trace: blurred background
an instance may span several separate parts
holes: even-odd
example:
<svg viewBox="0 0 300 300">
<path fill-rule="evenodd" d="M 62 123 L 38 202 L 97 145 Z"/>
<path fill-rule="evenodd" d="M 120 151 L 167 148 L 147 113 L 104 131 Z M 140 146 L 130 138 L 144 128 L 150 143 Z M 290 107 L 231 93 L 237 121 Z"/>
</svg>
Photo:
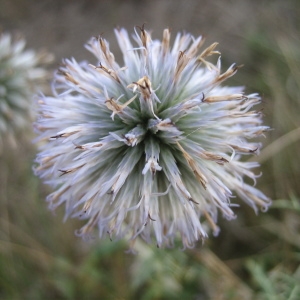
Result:
<svg viewBox="0 0 300 300">
<path fill-rule="evenodd" d="M 127 243 L 94 240 L 84 241 L 74 235 L 74 231 L 82 226 L 79 221 L 69 220 L 63 223 L 64 207 L 59 208 L 55 215 L 49 211 L 44 200 L 49 191 L 32 172 L 32 164 L 37 150 L 32 143 L 33 133 L 17 135 L 17 147 L 12 148 L 4 143 L 0 158 L 0 299 L 204 299 L 300 299 L 300 165 L 300 4 L 300 0 L 243 0 L 206 1 L 202 0 L 105 0 L 0 0 L 0 29 L 5 32 L 22 34 L 27 41 L 27 48 L 38 50 L 45 49 L 56 57 L 49 67 L 50 73 L 56 69 L 63 58 L 73 57 L 78 60 L 96 61 L 83 46 L 90 37 L 101 34 L 109 43 L 112 51 L 119 60 L 121 56 L 112 30 L 117 26 L 124 27 L 131 32 L 134 26 L 143 24 L 152 31 L 154 38 L 162 38 L 162 29 L 169 27 L 175 36 L 176 31 L 187 31 L 196 36 L 205 35 L 207 46 L 214 42 L 219 42 L 218 50 L 222 53 L 223 70 L 234 62 L 245 65 L 225 84 L 232 85 L 245 85 L 247 93 L 258 92 L 262 95 L 265 124 L 273 128 L 263 141 L 264 147 L 260 156 L 251 158 L 261 163 L 263 174 L 256 185 L 274 201 L 267 213 L 254 214 L 252 209 L 242 204 L 237 211 L 237 219 L 233 221 L 219 220 L 221 231 L 218 237 L 212 237 L 192 250 L 181 251 L 179 246 L 172 249 L 159 250 L 152 245 L 139 244 L 138 255 L 126 254 Z"/>
</svg>

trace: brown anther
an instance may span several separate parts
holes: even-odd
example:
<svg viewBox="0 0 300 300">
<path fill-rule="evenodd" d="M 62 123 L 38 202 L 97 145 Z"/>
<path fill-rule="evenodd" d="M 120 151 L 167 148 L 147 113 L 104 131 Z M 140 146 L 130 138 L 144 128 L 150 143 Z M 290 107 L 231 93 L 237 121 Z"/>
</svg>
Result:
<svg viewBox="0 0 300 300">
<path fill-rule="evenodd" d="M 114 99 L 112 96 L 111 98 L 106 100 L 105 102 L 107 107 L 111 110 L 114 111 L 119 112 L 121 111 L 120 107 L 121 108 Z"/>
<path fill-rule="evenodd" d="M 180 51 L 178 55 L 177 63 L 175 73 L 175 81 L 177 81 L 178 80 L 181 73 L 187 65 L 190 59 L 185 53 L 185 51 Z"/>
<path fill-rule="evenodd" d="M 246 148 L 235 145 L 228 145 L 231 147 L 235 150 L 236 150 L 243 153 L 255 153 L 259 148 L 257 147 L 253 149 Z"/>
<path fill-rule="evenodd" d="M 239 100 L 243 101 L 248 98 L 246 97 L 242 94 L 229 94 L 231 95 L 214 96 L 208 96 L 208 97 L 203 99 L 203 102 L 209 103 L 220 102 L 224 101 Z"/>
<path fill-rule="evenodd" d="M 169 29 L 165 29 L 163 32 L 162 46 L 163 52 L 163 54 L 165 57 L 169 49 L 170 41 L 170 31 Z"/>
<path fill-rule="evenodd" d="M 220 54 L 220 52 L 214 50 L 218 44 L 217 42 L 216 42 L 212 44 L 208 47 L 198 56 L 197 60 L 202 61 L 203 61 L 204 58 L 210 56 L 214 54 Z"/>
<path fill-rule="evenodd" d="M 186 54 L 190 57 L 194 57 L 199 50 L 202 46 L 204 44 L 205 40 L 204 38 L 201 38 L 199 42 L 196 44 L 193 43 L 190 48 L 186 51 Z"/>
<path fill-rule="evenodd" d="M 240 66 L 235 66 L 231 68 L 230 68 L 222 74 L 219 75 L 215 80 L 215 82 L 219 82 L 219 83 L 225 80 L 235 74 L 239 68 L 240 69 L 244 65 L 238 65 Z"/>
<path fill-rule="evenodd" d="M 172 121 L 167 122 L 161 121 L 161 123 L 160 121 L 158 125 L 157 123 L 157 126 L 162 127 L 171 127 L 175 125 Z"/>
<path fill-rule="evenodd" d="M 119 104 L 112 98 L 109 99 L 105 101 L 106 105 L 109 110 L 113 111 L 112 117 L 112 119 L 115 114 L 121 114 L 126 107 L 132 102 L 134 101 L 137 96 L 136 94 L 134 97 L 133 97 L 123 104 Z M 102 147 L 102 144 L 101 145 Z"/>
<path fill-rule="evenodd" d="M 95 148 L 100 147 L 104 144 L 100 143 L 98 143 L 92 146 L 92 148 Z"/>
<path fill-rule="evenodd" d="M 139 89 L 143 96 L 145 100 L 149 99 L 152 92 L 151 83 L 150 79 L 146 76 L 144 76 L 136 82 L 134 82 L 126 87 L 130 88 L 134 88 L 133 89 L 134 92 L 136 88 L 140 88 Z"/>
<path fill-rule="evenodd" d="M 157 221 L 151 217 L 150 212 L 148 212 L 148 218 L 152 221 Z"/>
<path fill-rule="evenodd" d="M 54 136 L 49 137 L 52 139 L 57 139 L 63 137 L 64 137 L 64 133 L 61 133 L 63 134 L 59 134 Z"/>
<path fill-rule="evenodd" d="M 140 29 L 141 33 L 141 37 L 142 43 L 145 49 L 147 49 L 147 45 L 150 38 L 149 37 L 147 34 L 146 30 L 145 29 L 145 23 L 141 26 L 136 26 L 136 28 Z"/>
<path fill-rule="evenodd" d="M 110 69 L 107 68 L 103 66 L 101 62 L 100 61 L 99 66 L 95 66 L 91 64 L 88 64 L 96 70 L 98 70 L 98 69 L 102 71 L 106 74 L 113 78 L 114 79 L 119 83 L 120 83 L 120 80 L 117 74 L 114 70 Z"/>
<path fill-rule="evenodd" d="M 50 138 L 52 139 L 56 139 L 64 137 L 67 137 L 72 135 L 80 131 L 72 131 L 74 132 L 62 133 L 55 136 L 51 136 Z"/>
<path fill-rule="evenodd" d="M 126 140 L 129 145 L 132 145 L 135 140 L 135 137 L 130 138 L 125 136 L 126 135 L 122 135 L 122 137 Z"/>
<path fill-rule="evenodd" d="M 59 68 L 58 73 L 64 76 L 66 80 L 70 81 L 71 82 L 76 85 L 79 85 L 78 81 L 75 80 L 73 76 L 69 73 L 60 69 Z"/>
<path fill-rule="evenodd" d="M 228 163 L 229 161 L 220 155 L 218 155 L 205 151 L 199 155 L 201 156 L 201 157 L 208 160 L 215 161 L 217 163 L 221 165 L 224 165 L 224 163 Z"/>
<path fill-rule="evenodd" d="M 75 145 L 75 146 L 74 150 L 75 149 L 85 150 L 85 148 L 81 145 Z"/>
<path fill-rule="evenodd" d="M 86 201 L 83 207 L 84 212 L 86 213 L 89 208 L 90 208 L 93 201 L 96 195 L 95 193 L 95 195 L 90 198 L 90 199 Z"/>
<path fill-rule="evenodd" d="M 205 174 L 202 174 L 198 166 L 194 160 L 192 158 L 183 148 L 177 140 L 177 145 L 181 151 L 188 164 L 193 172 L 196 178 L 201 184 L 204 188 L 205 189 L 206 189 L 206 185 L 207 181 L 204 175 Z"/>
<path fill-rule="evenodd" d="M 98 36 L 97 40 L 98 40 L 100 47 L 105 58 L 108 65 L 113 66 L 114 60 L 114 56 L 110 51 L 108 45 L 105 40 L 105 39 L 102 38 L 102 36 Z"/>
<path fill-rule="evenodd" d="M 96 224 L 99 218 L 100 212 L 99 212 L 95 214 L 82 229 L 83 234 L 85 234 L 91 232 L 91 231 Z"/>
<path fill-rule="evenodd" d="M 59 169 L 58 171 L 62 172 L 62 175 L 61 173 L 60 177 L 69 173 L 73 170 L 72 169 L 66 170 Z"/>
<path fill-rule="evenodd" d="M 200 204 L 194 200 L 192 199 L 194 198 L 189 198 L 189 202 L 190 201 L 196 204 Z"/>
<path fill-rule="evenodd" d="M 73 143 L 75 147 L 73 148 L 75 149 L 79 149 L 83 150 L 86 148 L 84 146 L 77 144 L 73 141 L 72 143 Z"/>
<path fill-rule="evenodd" d="M 79 169 L 85 165 L 86 164 L 81 165 L 75 168 L 65 170 L 61 169 L 57 170 L 63 173 L 61 174 L 60 177 L 64 175 L 69 174 L 69 173 L 77 171 Z"/>
</svg>

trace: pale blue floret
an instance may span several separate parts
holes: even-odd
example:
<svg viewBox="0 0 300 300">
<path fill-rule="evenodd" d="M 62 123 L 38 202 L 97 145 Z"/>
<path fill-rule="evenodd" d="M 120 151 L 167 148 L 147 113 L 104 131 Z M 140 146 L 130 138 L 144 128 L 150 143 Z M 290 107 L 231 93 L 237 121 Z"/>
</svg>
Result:
<svg viewBox="0 0 300 300">
<path fill-rule="evenodd" d="M 41 97 L 39 101 L 39 118 L 35 125 L 43 143 L 36 160 L 37 164 L 35 172 L 56 190 L 46 198 L 53 209 L 65 202 L 67 215 L 89 220 L 77 234 L 88 235 L 94 227 L 98 227 L 100 237 L 121 238 L 126 237 L 133 242 L 139 235 L 148 242 L 155 240 L 158 246 L 172 246 L 175 238 L 180 235 L 184 247 L 192 247 L 195 242 L 207 237 L 205 222 L 210 226 L 214 234 L 218 234 L 217 217 L 219 210 L 226 219 L 236 218 L 232 208 L 242 199 L 257 211 L 259 207 L 265 210 L 271 202 L 261 191 L 243 181 L 246 176 L 255 181 L 257 177 L 252 169 L 258 167 L 258 163 L 248 163 L 240 160 L 243 155 L 258 154 L 262 143 L 248 140 L 262 135 L 269 128 L 262 125 L 261 114 L 250 109 L 261 102 L 257 94 L 244 95 L 242 87 L 225 87 L 220 84 L 235 73 L 238 68 L 234 65 L 221 74 L 221 59 L 214 65 L 207 61 L 207 57 L 217 53 L 215 43 L 200 53 L 203 41 L 202 37 L 195 38 L 189 34 L 178 34 L 171 47 L 169 30 L 165 30 L 162 41 L 152 41 L 149 33 L 142 26 L 133 37 L 137 45 L 132 44 L 126 29 L 114 30 L 123 55 L 124 67 L 117 64 L 107 42 L 101 37 L 92 39 L 86 47 L 98 59 L 96 67 L 85 62 L 78 64 L 74 59 L 65 61 L 55 77 L 54 97 Z"/>
</svg>

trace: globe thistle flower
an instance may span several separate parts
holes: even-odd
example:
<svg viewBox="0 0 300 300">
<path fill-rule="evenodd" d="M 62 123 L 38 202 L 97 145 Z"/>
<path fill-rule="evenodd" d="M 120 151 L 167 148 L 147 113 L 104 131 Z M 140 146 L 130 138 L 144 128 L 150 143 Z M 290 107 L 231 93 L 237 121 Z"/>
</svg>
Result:
<svg viewBox="0 0 300 300">
<path fill-rule="evenodd" d="M 133 241 L 139 236 L 148 242 L 155 240 L 158 246 L 171 246 L 176 236 L 180 236 L 184 247 L 192 247 L 196 241 L 207 236 L 205 224 L 209 224 L 214 234 L 218 233 L 217 219 L 218 211 L 229 220 L 235 217 L 232 207 L 238 204 L 231 202 L 243 200 L 255 210 L 266 210 L 271 201 L 261 192 L 244 181 L 247 177 L 255 181 L 257 176 L 252 170 L 259 164 L 240 160 L 243 156 L 258 153 L 261 146 L 259 142 L 248 141 L 262 135 L 269 128 L 262 125 L 261 112 L 251 109 L 261 101 L 257 94 L 244 95 L 242 87 L 229 87 L 221 85 L 225 80 L 235 74 L 239 67 L 234 64 L 222 73 L 220 57 L 215 65 L 207 61 L 207 57 L 217 53 L 216 42 L 201 52 L 202 36 L 196 38 L 189 34 L 177 34 L 172 47 L 170 40 L 170 30 L 164 30 L 162 41 L 152 40 L 149 32 L 142 28 L 136 27 L 133 46 L 126 29 L 116 29 L 115 33 L 124 59 L 124 67 L 117 63 L 107 41 L 102 37 L 92 38 L 86 47 L 97 57 L 97 64 L 77 63 L 75 59 L 65 59 L 55 76 L 53 97 L 41 97 L 38 102 L 39 116 L 35 126 L 39 134 L 38 141 L 43 141 L 40 152 L 37 156 L 35 173 L 56 190 L 47 197 L 50 208 L 54 209 L 64 203 L 66 208 L 66 218 L 70 216 L 88 220 L 78 233 L 81 237 L 91 233 L 94 227 L 98 227 L 100 237 L 120 238 L 126 237 Z"/>
<path fill-rule="evenodd" d="M 33 94 L 37 92 L 37 88 L 36 84 L 41 84 L 46 77 L 47 73 L 40 65 L 48 63 L 52 60 L 52 56 L 43 52 L 37 53 L 32 50 L 25 50 L 26 43 L 24 38 L 13 39 L 9 33 L 0 33 L 0 144 L 6 141 L 12 145 L 15 145 L 15 136 L 16 132 L 30 127 L 32 122 L 32 100 Z"/>
</svg>

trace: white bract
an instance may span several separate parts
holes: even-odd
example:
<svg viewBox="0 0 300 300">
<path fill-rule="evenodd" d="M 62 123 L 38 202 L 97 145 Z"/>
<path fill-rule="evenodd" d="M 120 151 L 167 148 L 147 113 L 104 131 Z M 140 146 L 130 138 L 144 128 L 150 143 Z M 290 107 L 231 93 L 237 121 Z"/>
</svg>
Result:
<svg viewBox="0 0 300 300">
<path fill-rule="evenodd" d="M 89 220 L 77 233 L 83 236 L 90 233 L 94 227 L 98 227 L 100 237 L 120 238 L 126 237 L 133 241 L 139 236 L 148 242 L 155 240 L 158 246 L 171 246 L 177 236 L 181 236 L 184 247 L 192 247 L 196 241 L 207 236 L 203 223 L 209 224 L 216 235 L 219 231 L 216 224 L 218 211 L 229 220 L 235 217 L 231 201 L 243 200 L 255 210 L 267 208 L 271 201 L 261 192 L 244 181 L 245 176 L 255 181 L 257 176 L 251 170 L 259 165 L 254 162 L 241 162 L 240 157 L 260 152 L 261 143 L 248 141 L 262 135 L 269 128 L 262 125 L 261 113 L 251 109 L 261 101 L 257 94 L 244 95 L 243 88 L 221 86 L 222 82 L 237 72 L 235 64 L 222 74 L 220 58 L 215 66 L 206 60 L 208 56 L 219 53 L 215 50 L 216 43 L 201 52 L 199 50 L 203 43 L 202 37 L 196 38 L 189 34 L 177 34 L 172 47 L 170 43 L 170 31 L 164 29 L 162 41 L 152 40 L 150 34 L 143 28 L 136 28 L 133 46 L 126 30 L 117 28 L 115 32 L 124 60 L 124 66 L 117 64 L 106 40 L 101 37 L 91 39 L 86 48 L 96 56 L 98 63 L 94 66 L 86 62 L 78 63 L 73 59 L 64 61 L 55 78 L 53 97 L 40 97 L 39 102 L 39 118 L 35 125 L 39 135 L 38 141 L 44 141 L 36 160 L 35 173 L 56 190 L 46 198 L 52 210 L 65 203 L 67 217 L 71 216 Z"/>
<path fill-rule="evenodd" d="M 47 74 L 46 70 L 41 67 L 41 63 L 49 63 L 53 57 L 45 53 L 37 53 L 32 50 L 25 50 L 26 41 L 23 38 L 15 39 L 15 41 L 9 33 L 0 34 L 0 143 L 6 141 L 15 144 L 15 136 L 16 132 L 25 128 L 30 128 L 32 121 L 32 100 L 33 96 L 37 91 L 36 86 L 37 82 L 44 80 Z"/>
</svg>

